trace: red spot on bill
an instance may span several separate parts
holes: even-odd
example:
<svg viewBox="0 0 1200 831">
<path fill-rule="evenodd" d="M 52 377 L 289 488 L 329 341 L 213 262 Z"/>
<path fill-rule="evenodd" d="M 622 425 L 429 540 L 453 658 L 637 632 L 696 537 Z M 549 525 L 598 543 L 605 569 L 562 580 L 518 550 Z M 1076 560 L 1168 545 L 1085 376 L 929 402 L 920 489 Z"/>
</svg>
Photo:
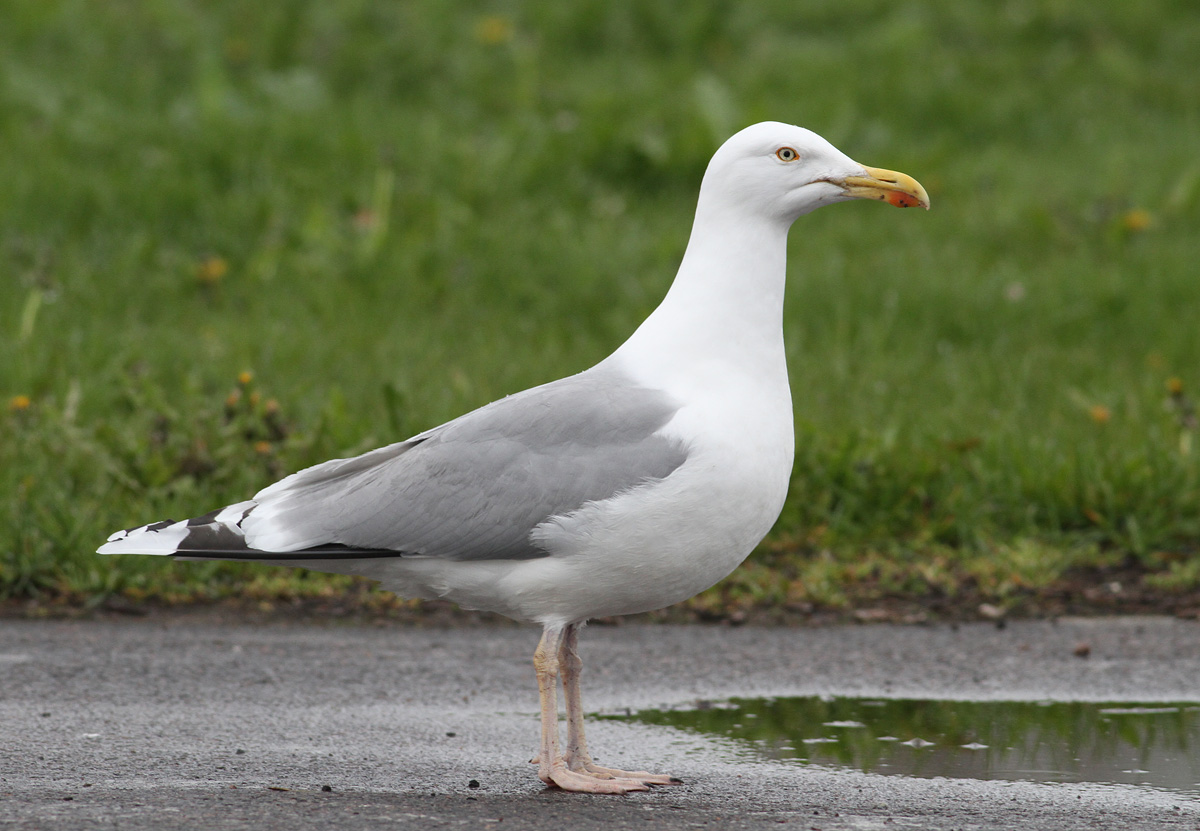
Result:
<svg viewBox="0 0 1200 831">
<path fill-rule="evenodd" d="M 885 201 L 895 207 L 915 207 L 920 204 L 919 200 L 914 196 L 910 194 L 896 191 L 888 191 L 884 197 Z"/>
</svg>

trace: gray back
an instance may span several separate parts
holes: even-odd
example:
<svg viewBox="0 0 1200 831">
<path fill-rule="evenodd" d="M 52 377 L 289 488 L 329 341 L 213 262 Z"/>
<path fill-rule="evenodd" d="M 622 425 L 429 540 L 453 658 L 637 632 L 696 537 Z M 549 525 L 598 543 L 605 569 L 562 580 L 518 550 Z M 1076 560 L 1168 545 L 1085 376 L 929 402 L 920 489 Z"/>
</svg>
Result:
<svg viewBox="0 0 1200 831">
<path fill-rule="evenodd" d="M 349 460 L 334 461 L 299 473 L 285 486 L 260 495 L 263 505 L 248 517 L 246 528 L 253 546 L 253 514 L 269 505 L 272 525 L 287 528 L 295 548 L 334 543 L 366 549 L 391 549 L 405 554 L 458 559 L 528 559 L 547 554 L 530 541 L 530 532 L 546 519 L 669 475 L 686 459 L 686 447 L 656 433 L 679 408 L 664 392 L 634 386 L 616 371 L 603 367 L 509 396 L 411 439 Z"/>
</svg>

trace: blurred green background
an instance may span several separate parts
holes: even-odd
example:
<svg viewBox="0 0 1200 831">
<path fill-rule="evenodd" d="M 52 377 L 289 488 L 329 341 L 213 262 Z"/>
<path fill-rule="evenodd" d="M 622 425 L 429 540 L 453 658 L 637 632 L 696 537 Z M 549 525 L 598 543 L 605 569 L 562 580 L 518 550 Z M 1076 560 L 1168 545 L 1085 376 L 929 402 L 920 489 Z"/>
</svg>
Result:
<svg viewBox="0 0 1200 831">
<path fill-rule="evenodd" d="M 858 202 L 805 216 L 791 232 L 786 326 L 797 421 L 797 465 L 782 522 L 737 575 L 691 604 L 715 615 L 742 608 L 842 608 L 880 598 L 976 597 L 1010 605 L 1080 571 L 1120 568 L 1162 592 L 1200 586 L 1196 397 L 1200 388 L 1200 12 L 1192 2 L 797 0 L 756 2 L 309 2 L 2 0 L 0 19 L 0 595 L 84 601 L 115 594 L 182 600 L 246 593 L 266 597 L 350 591 L 348 582 L 297 573 L 93 555 L 111 530 L 161 518 L 190 516 L 247 496 L 290 470 L 402 438 L 508 393 L 585 368 L 615 348 L 660 300 L 683 252 L 700 177 L 714 148 L 739 127 L 766 118 L 809 126 L 864 163 L 907 171 L 928 187 L 935 210 L 921 215 Z"/>
</svg>

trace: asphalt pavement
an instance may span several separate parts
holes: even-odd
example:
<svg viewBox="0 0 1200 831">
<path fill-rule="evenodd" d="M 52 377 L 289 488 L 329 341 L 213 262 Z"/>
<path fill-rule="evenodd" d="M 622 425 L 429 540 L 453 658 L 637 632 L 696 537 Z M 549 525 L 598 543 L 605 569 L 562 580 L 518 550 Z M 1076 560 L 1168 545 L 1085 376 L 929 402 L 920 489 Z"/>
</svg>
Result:
<svg viewBox="0 0 1200 831">
<path fill-rule="evenodd" d="M 935 829 L 1200 829 L 1200 796 L 1133 786 L 904 778 L 780 762 L 749 761 L 720 740 L 673 729 L 609 720 L 589 722 L 589 740 L 602 764 L 675 773 L 686 785 L 616 798 L 569 794 L 543 787 L 528 761 L 537 744 L 537 695 L 530 658 L 539 632 L 514 626 L 446 628 L 219 622 L 154 617 L 134 620 L 46 621 L 0 620 L 0 829 L 397 829 L 458 828 L 533 829 Z M 585 707 L 592 712 L 617 712 L 738 696 L 827 695 L 925 698 L 1200 702 L 1200 623 L 1164 618 L 1116 618 L 958 625 L 779 628 L 632 625 L 588 628 L 582 636 Z"/>
</svg>

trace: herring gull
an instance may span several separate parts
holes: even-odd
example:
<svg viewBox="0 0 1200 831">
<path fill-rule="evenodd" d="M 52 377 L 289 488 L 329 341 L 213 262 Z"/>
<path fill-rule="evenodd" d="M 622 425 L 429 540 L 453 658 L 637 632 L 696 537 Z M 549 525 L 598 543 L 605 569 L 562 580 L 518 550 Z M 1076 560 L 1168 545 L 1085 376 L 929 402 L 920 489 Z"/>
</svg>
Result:
<svg viewBox="0 0 1200 831">
<path fill-rule="evenodd" d="M 577 635 L 587 619 L 657 610 L 700 593 L 732 572 L 771 528 L 783 507 L 793 463 L 794 437 L 782 324 L 787 233 L 795 219 L 824 205 L 852 199 L 878 199 L 899 207 L 930 206 L 923 186 L 905 174 L 859 165 L 809 129 L 768 121 L 741 130 L 718 148 L 703 177 L 691 235 L 675 280 L 660 305 L 615 352 L 589 370 L 509 396 L 409 439 L 348 459 L 333 460 L 292 474 L 249 499 L 183 522 L 162 521 L 113 534 L 99 553 L 249 561 L 365 576 L 406 597 L 439 598 L 543 626 L 534 661 L 541 703 L 540 780 L 568 791 L 622 793 L 680 781 L 665 775 L 595 765 L 584 737 Z M 566 713 L 566 744 L 560 748 L 556 691 L 561 677 Z"/>
</svg>

